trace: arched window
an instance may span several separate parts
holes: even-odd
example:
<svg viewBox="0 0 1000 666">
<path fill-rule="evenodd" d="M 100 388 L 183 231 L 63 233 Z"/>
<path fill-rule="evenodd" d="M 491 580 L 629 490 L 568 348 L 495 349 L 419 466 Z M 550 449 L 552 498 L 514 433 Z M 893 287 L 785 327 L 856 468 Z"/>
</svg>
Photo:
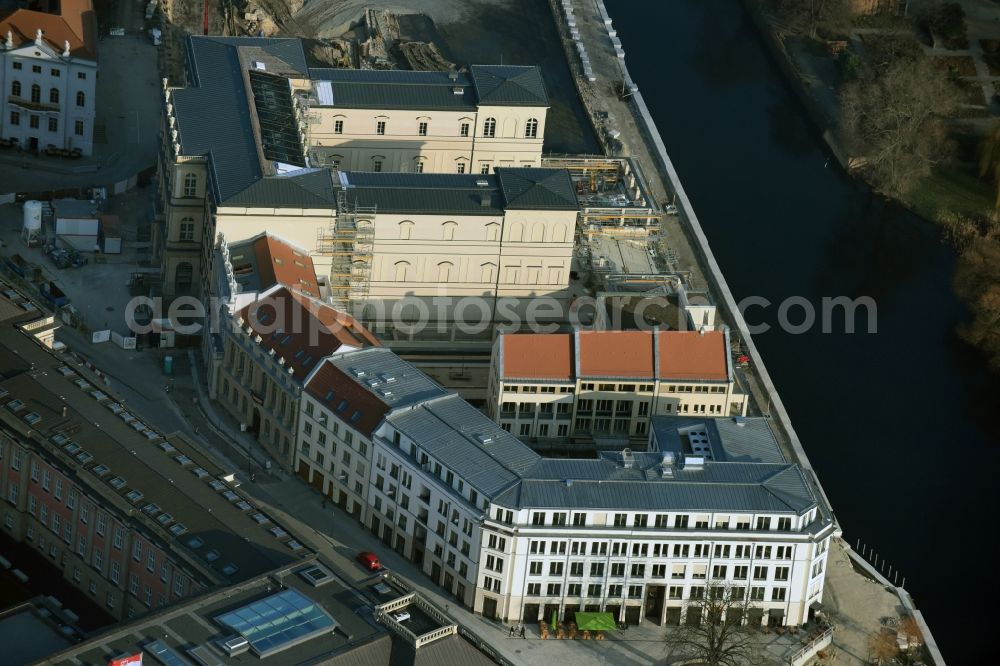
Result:
<svg viewBox="0 0 1000 666">
<path fill-rule="evenodd" d="M 513 242 L 521 242 L 523 235 L 523 226 L 520 222 L 512 224 L 510 231 L 508 241 Z"/>
<path fill-rule="evenodd" d="M 442 224 L 442 238 L 447 241 L 454 240 L 454 236 L 457 223 L 453 221 L 447 221 Z"/>
<path fill-rule="evenodd" d="M 543 223 L 538 222 L 533 225 L 531 231 L 531 242 L 544 242 L 544 232 L 545 228 Z"/>
<path fill-rule="evenodd" d="M 31 88 L 31 102 L 36 103 L 40 103 L 41 97 L 41 87 L 37 84 L 33 84 Z"/>
<path fill-rule="evenodd" d="M 410 264 L 406 261 L 400 261 L 395 263 L 394 267 L 395 269 L 394 280 L 397 282 L 403 282 L 407 281 Z"/>
<path fill-rule="evenodd" d="M 496 119 L 492 117 L 489 117 L 484 120 L 483 127 L 483 137 L 495 137 L 496 131 Z"/>
<path fill-rule="evenodd" d="M 444 283 L 450 282 L 454 265 L 450 262 L 445 261 L 438 264 L 438 281 Z"/>
<path fill-rule="evenodd" d="M 52 88 L 50 91 L 50 95 L 49 100 L 51 104 L 59 104 L 59 90 L 56 88 Z"/>
<path fill-rule="evenodd" d="M 86 97 L 84 91 L 79 91 L 76 95 L 76 104 L 79 108 L 85 106 L 85 101 Z"/>
<path fill-rule="evenodd" d="M 415 173 L 424 173 L 425 158 L 419 157 L 414 159 L 414 169 Z"/>
<path fill-rule="evenodd" d="M 500 225 L 495 222 L 491 222 L 486 225 L 486 241 L 497 241 L 499 236 Z"/>
<path fill-rule="evenodd" d="M 184 175 L 183 184 L 183 197 L 195 197 L 197 194 L 197 175 L 192 173 L 188 173 Z"/>
<path fill-rule="evenodd" d="M 524 136 L 527 138 L 537 138 L 538 120 L 534 118 L 529 118 L 526 122 L 525 127 L 525 131 Z"/>
<path fill-rule="evenodd" d="M 405 240 L 409 240 L 411 238 L 411 234 L 414 223 L 408 220 L 404 220 L 399 223 L 399 239 Z"/>
<path fill-rule="evenodd" d="M 11 87 L 11 95 L 15 97 L 20 97 L 22 91 L 21 82 L 17 80 L 13 80 Z"/>
</svg>

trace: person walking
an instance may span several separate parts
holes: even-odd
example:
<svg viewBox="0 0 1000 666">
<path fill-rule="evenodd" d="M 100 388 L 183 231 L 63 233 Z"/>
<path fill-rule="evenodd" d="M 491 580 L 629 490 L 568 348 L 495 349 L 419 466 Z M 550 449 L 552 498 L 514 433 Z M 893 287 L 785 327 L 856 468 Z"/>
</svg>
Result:
<svg viewBox="0 0 1000 666">
<path fill-rule="evenodd" d="M 509 634 L 509 638 L 514 637 L 515 630 L 515 626 L 513 625 L 510 626 Z"/>
<path fill-rule="evenodd" d="M 520 638 L 524 639 L 526 638 L 525 633 L 525 626 L 522 625 L 520 628 Z"/>
</svg>

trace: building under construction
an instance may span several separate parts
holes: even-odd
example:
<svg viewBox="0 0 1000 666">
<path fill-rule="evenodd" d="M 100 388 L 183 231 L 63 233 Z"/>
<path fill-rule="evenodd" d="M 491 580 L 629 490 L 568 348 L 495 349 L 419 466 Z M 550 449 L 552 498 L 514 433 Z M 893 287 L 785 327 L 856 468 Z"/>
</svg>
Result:
<svg viewBox="0 0 1000 666">
<path fill-rule="evenodd" d="M 579 230 L 590 239 L 596 235 L 632 236 L 642 237 L 658 234 L 663 213 L 650 194 L 644 177 L 638 165 L 631 157 L 617 158 L 598 156 L 560 156 L 542 158 L 542 167 L 567 169 L 570 173 L 581 208 L 579 218 Z"/>
</svg>

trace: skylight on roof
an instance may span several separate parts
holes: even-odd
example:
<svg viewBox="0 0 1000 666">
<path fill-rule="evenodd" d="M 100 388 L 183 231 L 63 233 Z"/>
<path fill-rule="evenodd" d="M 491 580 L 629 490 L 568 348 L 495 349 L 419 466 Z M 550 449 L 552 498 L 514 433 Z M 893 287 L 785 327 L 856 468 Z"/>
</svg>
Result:
<svg viewBox="0 0 1000 666">
<path fill-rule="evenodd" d="M 351 416 L 350 418 L 351 422 L 355 422 L 359 420 L 362 414 L 361 410 L 355 410 Z"/>
<path fill-rule="evenodd" d="M 342 412 L 347 407 L 348 403 L 347 399 L 342 399 L 340 403 L 338 405 L 336 409 L 337 412 Z"/>
<path fill-rule="evenodd" d="M 325 401 L 327 402 L 331 401 L 335 394 L 334 390 L 329 390 L 326 394 L 324 398 Z"/>
<path fill-rule="evenodd" d="M 264 658 L 326 633 L 332 632 L 338 627 L 333 618 L 316 602 L 294 589 L 288 589 L 215 617 L 216 622 L 240 634 L 249 642 L 252 650 L 260 658 Z"/>
</svg>

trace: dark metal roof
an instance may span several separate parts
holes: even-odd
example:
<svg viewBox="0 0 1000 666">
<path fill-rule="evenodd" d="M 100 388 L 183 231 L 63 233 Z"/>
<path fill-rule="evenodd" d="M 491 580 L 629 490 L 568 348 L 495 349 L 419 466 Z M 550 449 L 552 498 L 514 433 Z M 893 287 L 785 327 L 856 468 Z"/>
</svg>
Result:
<svg viewBox="0 0 1000 666">
<path fill-rule="evenodd" d="M 188 71 L 191 77 L 191 85 L 171 92 L 182 155 L 208 157 L 212 186 L 216 201 L 223 201 L 264 176 L 258 158 L 249 101 L 243 79 L 243 72 L 252 60 L 262 58 L 269 64 L 281 63 L 282 68 L 306 74 L 307 67 L 301 41 L 297 39 L 263 39 L 190 36 L 187 42 Z M 241 49 L 245 51 L 243 59 L 240 54 Z"/>
<path fill-rule="evenodd" d="M 336 207 L 336 190 L 333 185 L 330 171 L 326 169 L 304 169 L 285 176 L 263 177 L 251 183 L 244 189 L 235 193 L 221 201 L 221 205 L 251 207 L 255 206 L 305 208 L 325 208 Z"/>
<path fill-rule="evenodd" d="M 547 107 L 549 103 L 540 70 L 537 66 L 471 65 L 470 72 L 480 105 L 525 106 L 536 106 Z"/>
<path fill-rule="evenodd" d="M 344 108 L 463 110 L 476 111 L 476 92 L 468 75 L 463 73 L 402 71 L 398 70 L 361 70 L 324 68 L 308 70 L 315 86 L 328 85 L 334 103 L 320 102 L 320 105 Z"/>
<path fill-rule="evenodd" d="M 579 210 L 579 205 L 571 179 L 567 170 L 562 169 L 522 168 L 499 168 L 495 169 L 506 203 L 506 209 L 541 210 L 545 209 L 564 210 Z"/>
</svg>

